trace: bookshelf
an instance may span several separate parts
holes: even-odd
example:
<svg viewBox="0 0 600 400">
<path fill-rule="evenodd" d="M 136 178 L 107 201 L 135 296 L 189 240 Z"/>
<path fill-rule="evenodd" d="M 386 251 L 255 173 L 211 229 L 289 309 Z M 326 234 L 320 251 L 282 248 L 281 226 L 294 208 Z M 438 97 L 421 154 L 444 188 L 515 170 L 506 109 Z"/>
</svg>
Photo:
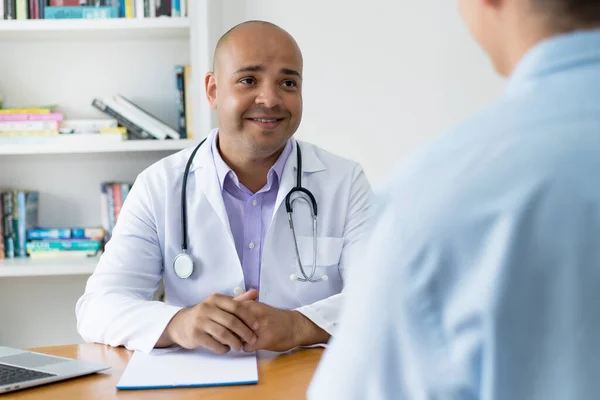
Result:
<svg viewBox="0 0 600 400">
<path fill-rule="evenodd" d="M 173 18 L 90 20 L 0 20 L 0 92 L 4 97 L 5 106 L 16 106 L 56 104 L 67 119 L 95 119 L 109 117 L 90 106 L 93 98 L 123 94 L 170 125 L 177 126 L 175 64 L 188 64 L 192 66 L 192 84 L 194 135 L 192 140 L 149 140 L 117 142 L 71 142 L 0 144 L 0 188 L 36 189 L 40 194 L 39 225 L 43 227 L 72 227 L 101 226 L 100 182 L 133 182 L 141 171 L 161 159 L 198 143 L 217 122 L 205 98 L 203 84 L 205 73 L 212 68 L 212 52 L 222 28 L 221 3 L 209 0 L 195 0 L 190 3 L 189 18 Z M 98 257 L 85 258 L 29 259 L 0 260 L 0 339 L 2 345 L 26 348 L 83 342 L 76 331 L 75 304 L 84 291 L 89 276 L 97 265 Z"/>
<path fill-rule="evenodd" d="M 126 19 L 123 18 L 113 19 L 86 20 L 82 19 L 64 20 L 0 20 L 0 39 L 20 40 L 45 39 L 68 38 L 76 32 L 78 38 L 90 38 L 94 37 L 103 39 L 162 38 L 185 38 L 189 37 L 190 18 L 171 18 L 164 17 L 160 18 Z"/>
<path fill-rule="evenodd" d="M 56 276 L 81 275 L 87 276 L 91 275 L 94 270 L 100 257 L 91 257 L 80 259 L 76 258 L 72 259 L 51 259 L 43 260 L 21 259 L 3 260 L 0 263 L 0 278 L 33 277 Z"/>
<path fill-rule="evenodd" d="M 77 154 L 102 153 L 152 152 L 175 151 L 184 149 L 193 146 L 198 141 L 187 139 L 179 140 L 166 140 L 162 141 L 156 140 L 124 141 L 115 143 L 96 143 L 92 141 L 71 143 L 68 140 L 63 143 L 35 144 L 10 144 L 0 145 L 0 155 L 31 155 L 54 154 Z"/>
</svg>

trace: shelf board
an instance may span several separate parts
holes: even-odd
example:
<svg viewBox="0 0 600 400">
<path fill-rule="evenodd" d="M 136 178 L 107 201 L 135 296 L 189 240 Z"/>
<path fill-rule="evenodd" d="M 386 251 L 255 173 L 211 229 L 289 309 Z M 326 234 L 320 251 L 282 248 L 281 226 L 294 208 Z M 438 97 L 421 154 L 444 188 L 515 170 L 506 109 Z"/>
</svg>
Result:
<svg viewBox="0 0 600 400">
<path fill-rule="evenodd" d="M 85 275 L 91 275 L 99 261 L 99 257 L 90 257 L 88 258 L 72 258 L 40 259 L 20 258 L 0 260 L 0 278 L 9 277 L 25 277 L 48 276 Z"/>
<path fill-rule="evenodd" d="M 136 140 L 117 142 L 110 142 L 98 143 L 91 141 L 87 143 L 82 141 L 75 142 L 30 144 L 4 144 L 0 145 L 0 155 L 26 155 L 49 154 L 71 154 L 104 153 L 139 152 L 160 151 L 178 151 L 195 145 L 197 141 L 186 139 L 178 140 Z"/>
<path fill-rule="evenodd" d="M 5 39 L 15 40 L 26 39 L 44 39 L 61 37 L 76 40 L 83 38 L 96 37 L 103 39 L 111 38 L 116 39 L 139 38 L 145 39 L 164 38 L 189 38 L 190 19 L 184 18 L 158 17 L 160 18 L 128 19 L 123 18 L 105 19 L 72 19 L 50 20 L 0 20 L 0 40 Z"/>
</svg>

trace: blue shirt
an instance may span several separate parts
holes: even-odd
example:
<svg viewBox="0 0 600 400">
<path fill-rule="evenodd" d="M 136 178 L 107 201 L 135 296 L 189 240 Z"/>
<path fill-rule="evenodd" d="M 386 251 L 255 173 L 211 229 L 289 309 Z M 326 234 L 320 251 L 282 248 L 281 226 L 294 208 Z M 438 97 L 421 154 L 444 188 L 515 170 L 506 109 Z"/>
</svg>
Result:
<svg viewBox="0 0 600 400">
<path fill-rule="evenodd" d="M 384 187 L 362 268 L 352 268 L 346 291 L 346 305 L 337 334 L 319 367 L 309 391 L 309 399 L 400 399 L 579 400 L 600 398 L 600 30 L 561 35 L 538 43 L 519 63 L 501 100 L 472 120 L 423 147 L 398 167 Z"/>
</svg>

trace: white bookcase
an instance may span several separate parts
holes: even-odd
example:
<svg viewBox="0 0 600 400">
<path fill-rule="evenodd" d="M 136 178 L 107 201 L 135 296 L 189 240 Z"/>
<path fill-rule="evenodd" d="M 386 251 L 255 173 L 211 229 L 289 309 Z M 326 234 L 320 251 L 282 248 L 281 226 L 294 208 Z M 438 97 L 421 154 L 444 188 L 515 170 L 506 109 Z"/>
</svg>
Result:
<svg viewBox="0 0 600 400">
<path fill-rule="evenodd" d="M 192 1 L 189 18 L 175 18 L 92 20 L 56 20 L 0 21 L 0 91 L 7 106 L 26 106 L 56 104 L 67 119 L 84 118 L 109 118 L 91 106 L 92 99 L 120 93 L 146 108 L 171 125 L 176 126 L 176 92 L 174 68 L 176 64 L 192 64 L 194 138 L 190 140 L 152 141 L 135 141 L 111 144 L 78 143 L 0 145 L 0 188 L 17 188 L 38 190 L 40 194 L 39 225 L 51 227 L 101 226 L 100 183 L 104 181 L 134 181 L 138 173 L 163 157 L 193 145 L 203 138 L 216 122 L 204 96 L 203 81 L 205 72 L 211 68 L 213 47 L 216 41 L 210 16 L 213 12 L 210 0 Z M 81 339 L 76 331 L 75 304 L 97 262 L 97 257 L 85 260 L 59 259 L 44 261 L 26 259 L 0 260 L 0 345 L 27 347 L 80 343 Z"/>
</svg>

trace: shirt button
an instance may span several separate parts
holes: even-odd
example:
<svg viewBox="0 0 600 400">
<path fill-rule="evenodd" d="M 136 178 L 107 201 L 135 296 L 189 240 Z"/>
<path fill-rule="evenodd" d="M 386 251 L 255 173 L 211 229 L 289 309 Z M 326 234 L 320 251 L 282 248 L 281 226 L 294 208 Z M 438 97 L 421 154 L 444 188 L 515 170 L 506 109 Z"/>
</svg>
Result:
<svg viewBox="0 0 600 400">
<path fill-rule="evenodd" d="M 255 248 L 255 244 L 254 242 L 250 242 L 248 246 L 250 249 L 254 249 Z"/>
<path fill-rule="evenodd" d="M 252 204 L 254 206 L 258 205 L 257 204 L 257 200 L 255 199 L 253 199 Z"/>
<path fill-rule="evenodd" d="M 239 296 L 243 294 L 244 292 L 244 290 L 240 287 L 236 287 L 233 292 L 234 294 L 234 296 Z"/>
</svg>

